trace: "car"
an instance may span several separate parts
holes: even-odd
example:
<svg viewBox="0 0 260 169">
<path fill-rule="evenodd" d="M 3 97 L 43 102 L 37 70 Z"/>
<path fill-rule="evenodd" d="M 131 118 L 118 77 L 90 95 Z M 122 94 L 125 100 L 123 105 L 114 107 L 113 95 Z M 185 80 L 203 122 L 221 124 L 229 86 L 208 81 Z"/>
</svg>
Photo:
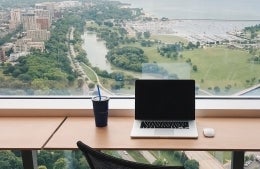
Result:
<svg viewBox="0 0 260 169">
<path fill-rule="evenodd" d="M 260 155 L 256 155 L 255 159 L 258 161 L 260 161 Z"/>
<path fill-rule="evenodd" d="M 248 167 L 253 161 L 251 160 L 249 160 L 244 163 L 244 167 Z"/>
<path fill-rule="evenodd" d="M 244 167 L 248 167 L 249 165 L 246 161 L 244 164 Z"/>
</svg>

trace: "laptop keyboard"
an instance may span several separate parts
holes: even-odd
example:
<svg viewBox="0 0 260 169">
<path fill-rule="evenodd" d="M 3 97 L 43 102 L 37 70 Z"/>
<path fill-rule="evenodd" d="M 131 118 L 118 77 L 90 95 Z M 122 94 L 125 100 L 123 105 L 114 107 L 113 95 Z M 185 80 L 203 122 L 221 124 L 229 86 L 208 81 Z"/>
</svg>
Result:
<svg viewBox="0 0 260 169">
<path fill-rule="evenodd" d="M 140 128 L 141 127 L 142 128 L 169 128 L 184 129 L 188 129 L 189 127 L 189 123 L 186 121 L 143 121 L 142 120 Z"/>
</svg>

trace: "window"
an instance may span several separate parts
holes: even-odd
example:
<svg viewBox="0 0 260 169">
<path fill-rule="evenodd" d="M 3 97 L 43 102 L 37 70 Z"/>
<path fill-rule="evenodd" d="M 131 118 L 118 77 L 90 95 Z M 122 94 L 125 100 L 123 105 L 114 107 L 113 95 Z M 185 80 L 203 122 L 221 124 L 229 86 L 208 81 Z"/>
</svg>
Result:
<svg viewBox="0 0 260 169">
<path fill-rule="evenodd" d="M 8 0 L 0 3 L 0 97 L 17 99 L 29 96 L 53 96 L 57 98 L 61 96 L 91 96 L 97 94 L 96 84 L 100 84 L 102 94 L 110 95 L 114 97 L 120 96 L 132 96 L 134 92 L 134 79 L 139 78 L 169 78 L 174 79 L 191 78 L 196 80 L 197 93 L 202 98 L 210 96 L 231 96 L 232 103 L 238 105 L 233 96 L 245 96 L 246 102 L 252 107 L 250 97 L 260 96 L 260 21 L 259 4 L 257 0 L 233 0 L 229 1 L 221 0 L 216 1 L 208 0 L 135 0 L 105 1 L 93 0 L 65 1 L 57 0 L 53 1 L 37 0 Z M 229 152 L 207 152 L 225 164 L 226 160 L 230 160 Z M 257 163 L 251 159 L 258 160 L 258 154 L 253 155 L 249 152 L 245 157 L 245 165 L 251 165 Z M 24 103 L 33 107 L 29 100 L 21 102 L 17 102 L 18 107 L 24 107 Z M 1 106 L 8 109 L 11 103 L 5 99 Z M 60 98 L 57 106 L 64 105 Z M 46 103 L 50 109 L 54 108 L 52 104 Z M 239 108 L 243 109 L 243 105 L 239 104 Z"/>
<path fill-rule="evenodd" d="M 0 13 L 1 24 L 0 35 L 0 54 L 1 58 L 0 75 L 1 82 L 0 87 L 0 95 L 45 96 L 69 95 L 78 96 L 83 96 L 95 95 L 97 91 L 96 84 L 100 85 L 103 93 L 110 95 L 132 95 L 134 90 L 134 79 L 139 78 L 169 78 L 174 79 L 191 78 L 196 80 L 196 86 L 198 90 L 198 95 L 237 95 L 248 95 L 259 96 L 260 69 L 259 34 L 260 27 L 259 6 L 256 0 L 223 1 L 195 0 L 184 1 L 178 0 L 174 1 L 164 0 L 159 2 L 154 0 L 145 1 L 129 0 L 124 0 L 120 2 L 87 0 L 89 1 L 60 1 L 54 2 L 20 0 L 19 2 L 6 1 L 1 4 Z"/>
</svg>

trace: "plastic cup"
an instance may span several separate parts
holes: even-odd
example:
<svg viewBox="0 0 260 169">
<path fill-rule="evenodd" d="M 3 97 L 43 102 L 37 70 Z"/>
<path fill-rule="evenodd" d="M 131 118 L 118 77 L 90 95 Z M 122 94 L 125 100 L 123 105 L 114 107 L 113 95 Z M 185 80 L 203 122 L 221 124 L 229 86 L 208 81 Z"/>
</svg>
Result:
<svg viewBox="0 0 260 169">
<path fill-rule="evenodd" d="M 93 108 L 93 109 L 95 120 L 96 127 L 103 127 L 107 126 L 108 116 L 108 107 L 109 97 L 105 96 L 101 96 L 101 100 L 99 96 L 96 96 L 92 98 Z"/>
</svg>

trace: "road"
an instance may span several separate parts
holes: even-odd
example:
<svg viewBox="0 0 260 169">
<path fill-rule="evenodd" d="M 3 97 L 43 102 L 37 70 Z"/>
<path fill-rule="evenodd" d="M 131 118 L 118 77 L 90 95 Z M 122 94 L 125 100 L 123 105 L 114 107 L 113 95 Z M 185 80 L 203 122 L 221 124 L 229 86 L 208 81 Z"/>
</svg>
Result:
<svg viewBox="0 0 260 169">
<path fill-rule="evenodd" d="M 150 164 L 152 164 L 155 160 L 156 162 L 156 158 L 148 151 L 139 151 Z M 124 159 L 131 161 L 135 161 L 131 155 L 126 152 L 128 151 L 118 151 L 119 155 Z"/>
<path fill-rule="evenodd" d="M 150 164 L 151 164 L 156 161 L 156 158 L 148 151 L 140 151 L 140 152 L 144 157 L 144 159 L 145 157 L 147 161 L 148 160 Z"/>
<path fill-rule="evenodd" d="M 199 169 L 225 169 L 221 163 L 210 154 L 206 151 L 185 151 L 185 153 L 188 157 L 189 159 L 193 159 L 199 162 Z"/>
<path fill-rule="evenodd" d="M 127 151 L 117 151 L 122 158 L 126 160 L 133 161 L 135 162 L 134 158 L 128 154 L 124 153 Z"/>
</svg>

